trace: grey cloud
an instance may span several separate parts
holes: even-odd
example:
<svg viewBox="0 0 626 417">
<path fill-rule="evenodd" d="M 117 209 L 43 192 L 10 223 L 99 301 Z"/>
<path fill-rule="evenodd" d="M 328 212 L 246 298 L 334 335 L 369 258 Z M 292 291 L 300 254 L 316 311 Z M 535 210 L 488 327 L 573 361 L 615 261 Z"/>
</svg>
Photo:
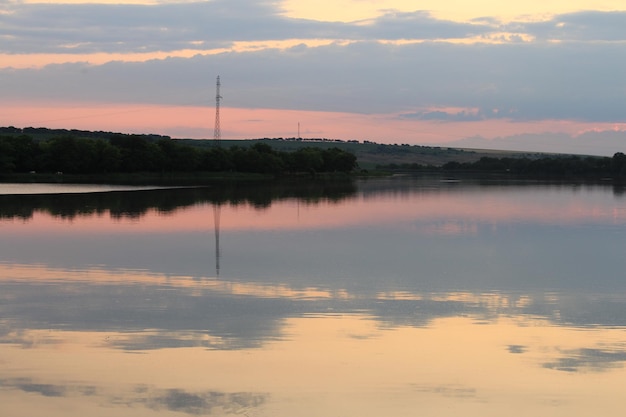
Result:
<svg viewBox="0 0 626 417">
<path fill-rule="evenodd" d="M 428 43 L 408 45 L 386 45 L 376 42 L 359 42 L 346 45 L 334 44 L 317 48 L 300 46 L 285 50 L 271 49 L 259 51 L 156 60 L 140 63 L 113 62 L 102 65 L 75 64 L 53 65 L 40 69 L 0 70 L 0 88 L 5 99 L 90 100 L 114 102 L 168 104 L 212 104 L 214 78 L 206 74 L 222 74 L 223 105 L 232 107 L 355 112 L 360 113 L 401 113 L 408 117 L 455 120 L 453 116 L 414 110 L 432 107 L 476 108 L 481 119 L 505 117 L 514 120 L 564 119 L 603 122 L 622 122 L 626 117 L 626 79 L 626 65 L 621 46 L 616 44 L 573 44 L 457 45 L 446 43 Z M 459 114 L 456 119 L 471 119 L 469 114 Z"/>
<path fill-rule="evenodd" d="M 521 23 L 513 24 L 509 26 L 509 30 L 519 31 L 531 34 L 543 40 L 580 41 L 622 41 L 626 40 L 626 12 L 622 11 L 605 12 L 597 11 L 583 11 L 581 12 L 571 13 L 559 15 L 548 21 L 529 23 Z"/>
<path fill-rule="evenodd" d="M 10 13 L 0 15 L 0 37 L 4 38 L 1 51 L 7 53 L 53 53 L 136 52 L 169 51 L 180 49 L 204 49 L 218 46 L 238 40 L 271 39 L 284 38 L 279 32 L 284 25 L 278 23 L 282 20 L 268 2 L 239 0 L 151 5 L 63 4 L 27 4 L 10 7 Z"/>
<path fill-rule="evenodd" d="M 391 12 L 369 22 L 324 22 L 286 17 L 280 14 L 280 8 L 273 2 L 259 2 L 247 0 L 220 1 L 152 5 L 60 4 L 21 4 L 6 7 L 10 13 L 0 14 L 0 37 L 3 41 L 0 51 L 7 53 L 43 53 L 146 52 L 191 49 L 203 50 L 227 45 L 235 41 L 283 40 L 296 38 L 311 39 L 315 38 L 360 40 L 377 39 L 438 39 L 459 38 L 487 33 L 492 30 L 492 25 L 459 23 L 435 19 L 426 12 L 401 13 Z"/>
<path fill-rule="evenodd" d="M 409 119 L 421 120 L 461 122 L 487 120 L 485 119 L 506 117 L 508 115 L 497 112 L 493 111 L 482 111 L 476 112 L 462 111 L 458 112 L 436 111 L 421 111 L 402 114 L 401 117 Z"/>
<path fill-rule="evenodd" d="M 369 26 L 365 26 L 371 36 L 370 39 L 449 39 L 470 37 L 488 33 L 494 31 L 494 26 L 484 22 L 464 23 L 435 19 L 428 11 L 402 12 L 390 11 L 375 19 Z"/>
<path fill-rule="evenodd" d="M 518 121 L 560 119 L 596 122 L 622 122 L 626 117 L 626 82 L 622 75 L 626 69 L 620 42 L 572 42 L 576 41 L 624 39 L 626 12 L 584 12 L 560 15 L 547 22 L 502 25 L 487 16 L 469 24 L 438 20 L 425 11 L 403 13 L 391 11 L 368 22 L 325 22 L 288 18 L 282 14 L 277 2 L 233 1 L 220 1 L 149 5 L 63 5 L 6 3 L 2 7 L 12 13 L 0 14 L 1 53 L 64 52 L 68 53 L 172 51 L 182 49 L 204 49 L 229 45 L 234 41 L 304 38 L 354 39 L 350 45 L 335 44 L 314 48 L 301 45 L 285 50 L 276 49 L 134 63 L 114 62 L 96 66 L 83 63 L 52 65 L 42 69 L 0 70 L 0 87 L 6 100 L 71 100 L 163 104 L 212 104 L 213 84 L 206 74 L 222 74 L 224 106 L 369 113 L 401 113 L 403 118 L 454 122 L 505 118 Z M 533 34 L 540 39 L 564 39 L 573 41 L 553 44 L 547 42 L 462 45 L 436 42 L 408 45 L 384 45 L 376 39 L 444 39 L 493 34 L 502 31 Z M 455 113 L 427 110 L 434 107 L 474 108 L 478 111 Z"/>
<path fill-rule="evenodd" d="M 369 113 L 402 111 L 410 108 L 446 107 L 477 108 L 485 118 L 506 117 L 516 120 L 571 119 L 591 121 L 621 121 L 625 118 L 626 98 L 622 92 L 626 87 L 622 74 L 626 71 L 626 62 L 621 56 L 621 47 L 617 45 L 579 47 L 572 45 L 546 46 L 522 44 L 518 45 L 457 45 L 433 43 L 400 46 L 360 43 L 342 47 L 311 48 L 304 53 L 264 53 L 232 56 L 233 63 L 226 68 L 255 68 L 254 74 L 248 73 L 246 79 L 232 79 L 234 88 L 241 82 L 247 93 L 235 98 L 244 100 L 247 106 L 259 106 L 249 100 L 262 99 L 266 106 L 315 110 L 333 110 Z M 249 59 L 249 65 L 234 64 Z M 254 94 L 264 90 L 272 94 Z"/>
<path fill-rule="evenodd" d="M 355 41 L 408 39 L 429 40 L 490 36 L 503 32 L 534 35 L 541 40 L 551 39 L 583 41 L 588 40 L 626 40 L 626 12 L 583 12 L 559 15 L 548 21 L 534 23 L 516 22 L 503 25 L 491 17 L 476 19 L 469 23 L 448 21 L 435 18 L 426 11 L 403 12 L 391 11 L 371 20 L 352 22 L 328 22 L 291 18 L 284 15 L 278 1 L 216 0 L 205 2 L 189 2 L 146 5 L 4 3 L 0 8 L 5 13 L 0 13 L 0 53 L 73 53 L 77 54 L 103 52 L 117 53 L 167 51 L 186 49 L 204 50 L 229 45 L 235 41 L 283 40 L 296 38 L 307 39 L 346 39 Z"/>
</svg>

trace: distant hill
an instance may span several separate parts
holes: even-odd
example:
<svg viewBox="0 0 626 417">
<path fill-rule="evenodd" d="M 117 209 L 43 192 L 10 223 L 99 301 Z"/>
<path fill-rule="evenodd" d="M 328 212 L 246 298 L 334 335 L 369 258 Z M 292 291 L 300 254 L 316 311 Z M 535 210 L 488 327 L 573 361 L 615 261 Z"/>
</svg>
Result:
<svg viewBox="0 0 626 417">
<path fill-rule="evenodd" d="M 221 146 L 227 148 L 233 146 L 248 147 L 260 142 L 265 143 L 277 150 L 290 152 L 307 147 L 321 148 L 325 149 L 335 147 L 354 154 L 357 158 L 357 162 L 362 169 L 373 169 L 380 165 L 398 164 L 416 164 L 428 166 L 441 166 L 449 162 L 469 163 L 478 161 L 483 157 L 524 157 L 534 159 L 539 158 L 545 154 L 527 152 L 453 148 L 402 144 L 380 144 L 368 141 L 364 142 L 322 139 L 270 138 L 262 138 L 260 139 L 232 140 L 220 140 Z M 175 141 L 194 146 L 203 147 L 215 146 L 214 140 L 183 139 L 174 139 Z"/>
<path fill-rule="evenodd" d="M 381 144 L 369 141 L 318 139 L 277 138 L 256 138 L 258 139 L 220 140 L 220 146 L 224 148 L 239 147 L 245 148 L 250 147 L 257 143 L 264 143 L 279 151 L 293 152 L 306 147 L 326 149 L 337 148 L 355 155 L 360 168 L 365 169 L 374 169 L 378 166 L 417 164 L 419 165 L 440 167 L 450 162 L 473 163 L 484 157 L 503 158 L 508 157 L 538 159 L 548 154 L 502 150 L 473 149 L 400 144 Z M 131 135 L 115 132 L 78 130 L 74 129 L 57 129 L 26 127 L 28 128 L 0 127 L 0 135 L 28 135 L 37 141 L 62 136 L 70 136 L 78 138 L 107 139 L 113 136 L 138 136 L 149 141 L 170 140 L 174 142 L 199 148 L 207 148 L 217 146 L 213 139 L 173 139 L 168 136 L 155 134 Z"/>
</svg>

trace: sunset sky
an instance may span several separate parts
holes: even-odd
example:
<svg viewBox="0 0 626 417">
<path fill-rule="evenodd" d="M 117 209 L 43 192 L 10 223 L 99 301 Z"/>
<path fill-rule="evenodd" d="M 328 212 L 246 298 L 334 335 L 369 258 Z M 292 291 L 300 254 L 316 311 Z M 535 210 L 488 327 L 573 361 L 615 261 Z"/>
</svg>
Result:
<svg viewBox="0 0 626 417">
<path fill-rule="evenodd" d="M 369 140 L 377 142 L 540 150 L 607 155 L 626 150 L 626 4 L 621 0 L 567 0 L 508 2 L 485 0 L 335 0 L 331 2 L 252 0 L 171 1 L 147 0 L 56 1 L 0 0 L 0 126 L 65 128 L 163 134 L 179 138 L 212 138 L 215 118 L 215 82 L 218 74 L 222 82 L 221 120 L 222 138 L 296 137 L 299 124 L 301 137 Z"/>
</svg>

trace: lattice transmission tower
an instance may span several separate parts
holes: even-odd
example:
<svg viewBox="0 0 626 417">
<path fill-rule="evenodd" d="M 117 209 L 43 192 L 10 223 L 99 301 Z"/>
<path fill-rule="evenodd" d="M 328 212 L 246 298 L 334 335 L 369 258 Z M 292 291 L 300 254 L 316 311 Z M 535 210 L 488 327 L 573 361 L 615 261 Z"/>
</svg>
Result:
<svg viewBox="0 0 626 417">
<path fill-rule="evenodd" d="M 220 88 L 221 84 L 220 81 L 220 77 L 218 74 L 216 84 L 216 109 L 215 118 L 214 137 L 214 141 L 217 146 L 220 146 L 221 137 L 220 118 L 220 101 L 222 97 L 220 94 Z"/>
</svg>

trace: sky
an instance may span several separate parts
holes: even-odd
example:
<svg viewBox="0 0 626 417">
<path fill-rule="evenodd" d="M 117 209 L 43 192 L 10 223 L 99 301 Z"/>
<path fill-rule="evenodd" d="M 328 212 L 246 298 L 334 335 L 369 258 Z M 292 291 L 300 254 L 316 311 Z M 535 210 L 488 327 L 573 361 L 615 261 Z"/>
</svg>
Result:
<svg viewBox="0 0 626 417">
<path fill-rule="evenodd" d="M 624 0 L 528 0 L 524 2 L 494 2 L 490 0 L 336 0 L 321 3 L 308 0 L 226 0 L 192 1 L 146 0 L 56 1 L 0 0 L 0 126 L 61 128 L 161 134 L 179 138 L 213 138 L 215 122 L 216 76 L 221 78 L 220 122 L 222 139 L 282 137 L 323 138 L 389 143 L 525 150 L 605 155 L 626 151 L 626 8 Z"/>
</svg>

